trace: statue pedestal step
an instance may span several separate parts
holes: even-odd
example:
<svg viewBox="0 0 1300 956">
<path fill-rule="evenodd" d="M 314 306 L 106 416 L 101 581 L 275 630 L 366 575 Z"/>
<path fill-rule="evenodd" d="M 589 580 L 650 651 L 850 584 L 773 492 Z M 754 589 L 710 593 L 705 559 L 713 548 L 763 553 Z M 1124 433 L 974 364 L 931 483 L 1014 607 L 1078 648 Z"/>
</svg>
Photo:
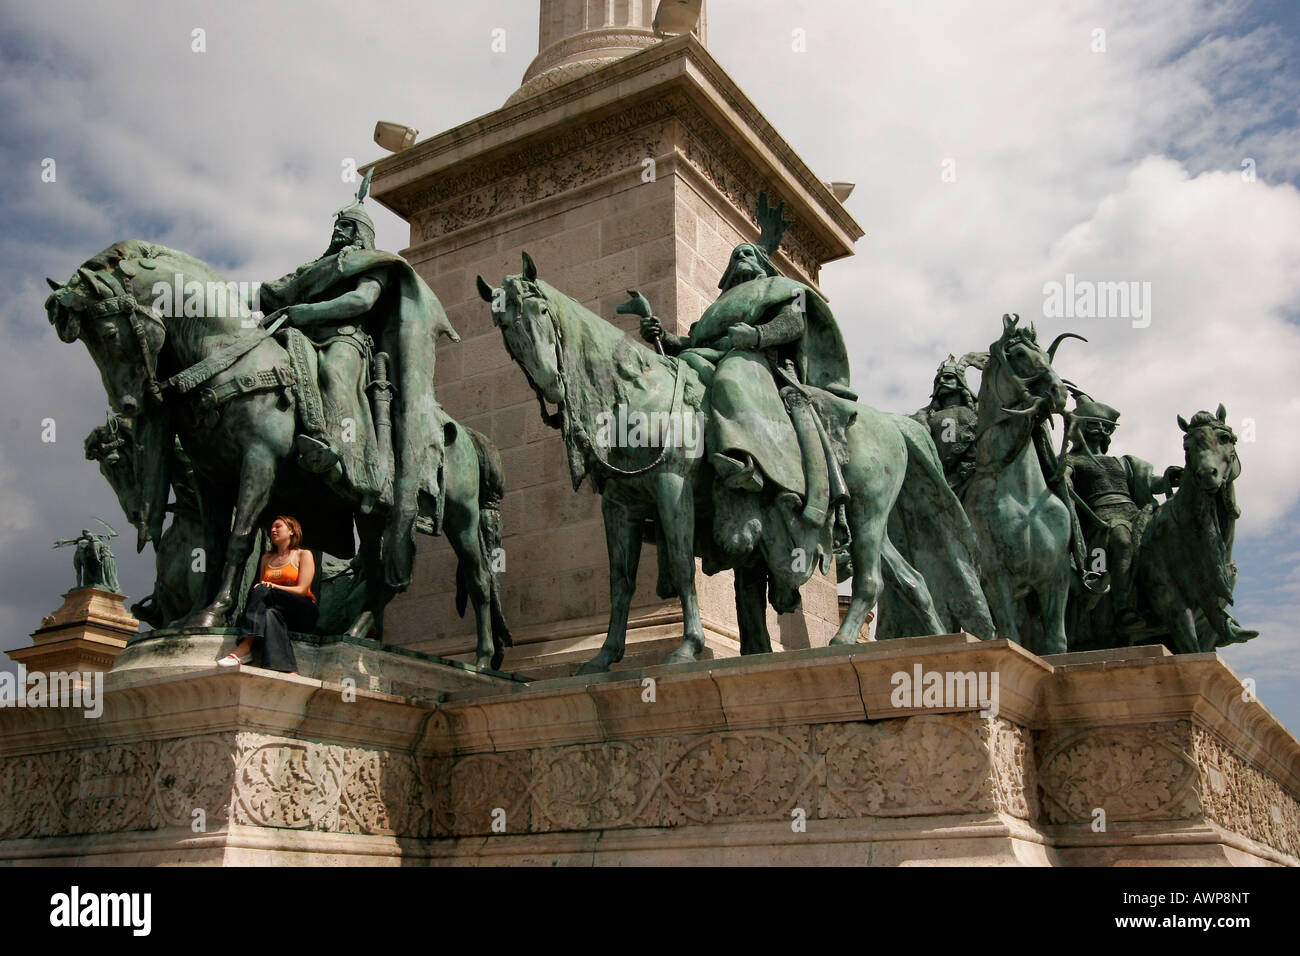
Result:
<svg viewBox="0 0 1300 956">
<path fill-rule="evenodd" d="M 294 633 L 293 640 L 300 676 L 335 685 L 350 679 L 356 688 L 386 694 L 435 700 L 445 693 L 523 682 L 524 678 L 402 648 L 379 645 L 372 641 L 339 636 L 327 637 Z M 109 689 L 176 675 L 211 671 L 218 660 L 232 652 L 239 641 L 236 628 L 166 628 L 139 635 L 123 651 L 105 682 Z M 261 658 L 255 650 L 250 666 L 266 674 L 278 673 L 257 668 Z"/>
<path fill-rule="evenodd" d="M 322 644 L 314 665 L 335 675 L 326 681 L 248 668 L 175 671 L 125 665 L 108 683 L 99 720 L 71 708 L 0 709 L 0 862 L 62 864 L 729 864 L 1296 865 L 1300 860 L 1300 744 L 1257 702 L 1243 701 L 1241 682 L 1215 654 L 1169 656 L 1152 648 L 1041 659 L 1008 642 L 943 635 L 524 683 L 423 662 L 467 677 L 461 689 L 407 695 L 366 689 L 364 677 L 403 684 L 375 652 Z M 178 658 L 218 655 L 223 634 L 170 637 Z"/>
</svg>

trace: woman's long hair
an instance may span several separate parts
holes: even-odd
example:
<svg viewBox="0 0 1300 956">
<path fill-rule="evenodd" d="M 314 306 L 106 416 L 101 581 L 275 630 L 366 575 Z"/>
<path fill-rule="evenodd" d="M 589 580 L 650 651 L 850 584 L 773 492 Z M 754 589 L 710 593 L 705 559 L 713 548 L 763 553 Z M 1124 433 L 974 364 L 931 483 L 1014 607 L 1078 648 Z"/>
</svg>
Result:
<svg viewBox="0 0 1300 956">
<path fill-rule="evenodd" d="M 288 547 L 290 551 L 300 548 L 302 540 L 302 528 L 300 522 L 296 519 L 287 515 L 278 515 L 272 520 L 271 524 L 277 521 L 283 521 L 290 531 L 290 539 Z M 274 545 L 267 553 L 269 554 L 274 552 Z"/>
</svg>

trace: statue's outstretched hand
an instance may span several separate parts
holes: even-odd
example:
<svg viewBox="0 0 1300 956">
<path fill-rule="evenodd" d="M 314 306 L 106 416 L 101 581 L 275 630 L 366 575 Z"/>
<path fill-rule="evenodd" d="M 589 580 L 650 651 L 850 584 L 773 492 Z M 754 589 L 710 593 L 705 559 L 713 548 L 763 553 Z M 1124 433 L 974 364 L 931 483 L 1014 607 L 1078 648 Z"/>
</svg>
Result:
<svg viewBox="0 0 1300 956">
<path fill-rule="evenodd" d="M 1171 491 L 1179 487 L 1181 483 L 1184 470 L 1183 466 L 1172 465 L 1165 469 L 1163 477 L 1167 486 Z"/>
</svg>

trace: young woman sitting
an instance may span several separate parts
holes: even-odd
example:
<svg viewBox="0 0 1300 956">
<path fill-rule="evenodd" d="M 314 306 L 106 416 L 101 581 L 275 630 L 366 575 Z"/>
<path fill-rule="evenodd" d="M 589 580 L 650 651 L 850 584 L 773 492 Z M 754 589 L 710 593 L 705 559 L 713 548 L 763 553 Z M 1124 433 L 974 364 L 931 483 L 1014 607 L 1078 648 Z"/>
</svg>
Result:
<svg viewBox="0 0 1300 956">
<path fill-rule="evenodd" d="M 309 632 L 314 629 L 318 614 L 317 600 L 311 589 L 316 570 L 311 552 L 301 548 L 302 530 L 298 521 L 288 516 L 277 516 L 269 527 L 271 550 L 261 555 L 258 579 L 249 592 L 238 627 L 242 637 L 234 652 L 218 661 L 219 666 L 235 666 L 248 663 L 258 642 L 262 645 L 262 667 L 283 672 L 296 673 L 296 659 L 289 635 L 290 631 Z"/>
</svg>

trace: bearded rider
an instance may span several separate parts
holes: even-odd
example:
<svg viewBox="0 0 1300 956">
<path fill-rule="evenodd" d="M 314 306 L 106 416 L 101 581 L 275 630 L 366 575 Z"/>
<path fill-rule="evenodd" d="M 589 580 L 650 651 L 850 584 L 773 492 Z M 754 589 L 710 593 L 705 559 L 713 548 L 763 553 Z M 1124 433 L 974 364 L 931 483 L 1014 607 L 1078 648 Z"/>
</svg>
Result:
<svg viewBox="0 0 1300 956">
<path fill-rule="evenodd" d="M 701 373 L 709 391 L 706 445 L 721 490 L 735 506 L 716 509 L 715 532 L 720 546 L 734 554 L 745 554 L 754 547 L 761 524 L 758 518 L 760 495 L 766 489 L 804 501 L 812 484 L 804 471 L 802 448 L 824 457 L 830 493 L 826 507 L 834 516 L 839 545 L 848 538 L 842 510 L 848 493 L 823 423 L 806 386 L 814 386 L 840 398 L 857 399 L 849 387 L 848 359 L 839 329 L 825 300 L 808 285 L 780 276 L 770 259 L 790 223 L 782 219 L 783 206 L 771 210 L 764 194 L 759 200 L 760 241 L 736 246 L 719 284 L 722 293 L 685 337 L 666 332 L 647 307 L 630 309 L 643 315 L 640 333 L 648 342 L 660 342 L 666 354 L 680 355 Z"/>
<path fill-rule="evenodd" d="M 398 255 L 374 249 L 375 227 L 362 206 L 371 179 L 368 171 L 354 202 L 338 212 L 327 252 L 288 275 L 260 286 L 260 306 L 269 314 L 276 309 L 311 342 L 319 371 L 318 385 L 309 373 L 311 362 L 296 354 L 302 340 L 285 337 L 296 374 L 300 432 L 296 441 L 301 467 L 323 475 L 334 488 L 357 501 L 363 514 L 379 506 L 389 511 L 383 546 L 386 585 L 401 591 L 409 585 L 414 552 L 413 531 L 420 493 L 437 495 L 437 473 L 443 451 L 442 417 L 433 396 L 436 339 L 441 335 L 460 341 L 437 298 L 411 266 Z M 380 391 L 392 405 L 392 450 L 383 454 L 367 389 Z M 389 356 L 387 379 L 372 380 L 376 352 Z"/>
<path fill-rule="evenodd" d="M 1161 476 L 1156 476 L 1152 465 L 1133 456 L 1114 457 L 1106 455 L 1120 415 L 1118 410 L 1081 394 L 1072 413 L 1073 431 L 1071 448 L 1061 462 L 1063 474 L 1083 508 L 1083 521 L 1090 555 L 1100 548 L 1105 552 L 1114 617 L 1119 627 L 1131 627 L 1142 623 L 1133 600 L 1134 560 L 1142 508 L 1156 506 L 1155 494 L 1170 495 L 1181 477 L 1181 466 L 1172 466 Z"/>
</svg>

